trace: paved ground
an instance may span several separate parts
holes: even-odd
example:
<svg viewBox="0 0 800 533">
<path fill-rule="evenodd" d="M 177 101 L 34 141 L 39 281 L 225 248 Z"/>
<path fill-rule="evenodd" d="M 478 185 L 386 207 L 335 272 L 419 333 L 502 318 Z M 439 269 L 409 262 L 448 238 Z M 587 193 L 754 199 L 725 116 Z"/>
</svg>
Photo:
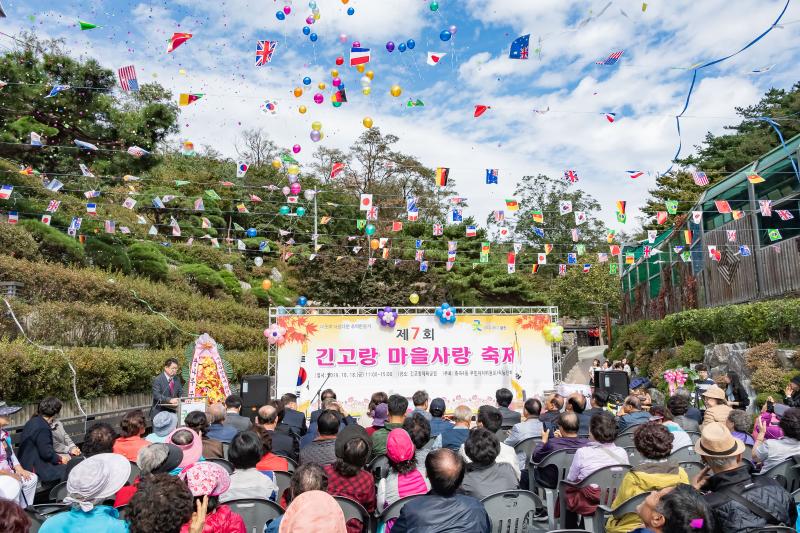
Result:
<svg viewBox="0 0 800 533">
<path fill-rule="evenodd" d="M 602 355 L 607 346 L 601 346 L 579 347 L 579 363 L 569 371 L 564 381 L 566 383 L 573 383 L 588 384 L 590 377 L 589 369 L 591 368 L 592 360 L 598 358 L 602 363 L 603 359 Z"/>
</svg>

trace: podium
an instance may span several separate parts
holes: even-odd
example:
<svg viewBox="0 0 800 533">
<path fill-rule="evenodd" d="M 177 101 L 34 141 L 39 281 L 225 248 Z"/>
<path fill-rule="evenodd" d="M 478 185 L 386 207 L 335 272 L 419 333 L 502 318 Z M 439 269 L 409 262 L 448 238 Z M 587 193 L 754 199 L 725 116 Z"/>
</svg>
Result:
<svg viewBox="0 0 800 533">
<path fill-rule="evenodd" d="M 188 396 L 175 398 L 178 400 L 176 404 L 166 403 L 158 404 L 162 409 L 175 412 L 178 417 L 177 427 L 183 426 L 186 417 L 190 412 L 199 411 L 205 413 L 207 404 L 207 399 L 204 397 L 195 397 Z"/>
</svg>

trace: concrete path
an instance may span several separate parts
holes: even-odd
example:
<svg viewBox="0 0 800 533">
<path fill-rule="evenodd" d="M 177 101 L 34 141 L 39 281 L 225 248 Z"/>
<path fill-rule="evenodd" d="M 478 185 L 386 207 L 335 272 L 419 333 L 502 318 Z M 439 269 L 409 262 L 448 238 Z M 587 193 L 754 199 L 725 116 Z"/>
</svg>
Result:
<svg viewBox="0 0 800 533">
<path fill-rule="evenodd" d="M 579 361 L 577 365 L 570 369 L 564 381 L 566 383 L 588 384 L 590 377 L 590 370 L 593 359 L 597 358 L 602 362 L 604 359 L 602 355 L 606 347 L 605 345 L 597 346 L 579 347 L 578 357 Z"/>
</svg>

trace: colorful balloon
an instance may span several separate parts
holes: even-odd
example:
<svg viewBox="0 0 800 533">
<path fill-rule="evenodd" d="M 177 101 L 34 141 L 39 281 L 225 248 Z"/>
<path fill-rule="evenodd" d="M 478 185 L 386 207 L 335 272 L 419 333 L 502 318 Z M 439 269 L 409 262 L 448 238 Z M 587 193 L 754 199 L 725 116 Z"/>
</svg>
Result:
<svg viewBox="0 0 800 533">
<path fill-rule="evenodd" d="M 457 26 L 453 25 L 452 24 L 449 28 L 449 33 L 450 31 L 451 35 L 455 35 L 457 32 Z"/>
<path fill-rule="evenodd" d="M 391 53 L 392 52 L 394 51 L 395 47 L 395 43 L 391 41 L 390 41 L 386 43 L 386 50 Z"/>
<path fill-rule="evenodd" d="M 402 89 L 399 85 L 395 84 L 390 89 L 390 94 L 394 97 L 399 97 L 402 93 Z"/>
<path fill-rule="evenodd" d="M 290 189 L 290 193 L 293 195 L 297 195 L 301 192 L 302 188 L 300 184 L 296 182 L 291 184 Z"/>
<path fill-rule="evenodd" d="M 309 35 L 311 31 L 309 27 L 308 26 L 304 26 L 302 29 L 302 33 L 307 36 Z"/>
<path fill-rule="evenodd" d="M 365 68 L 363 64 L 360 64 L 356 66 L 356 68 L 357 72 L 362 73 L 364 72 Z"/>
<path fill-rule="evenodd" d="M 370 117 L 365 117 L 362 121 L 363 126 L 368 129 L 373 127 L 373 119 Z"/>
<path fill-rule="evenodd" d="M 325 90 L 326 88 L 326 84 L 324 82 L 320 82 L 318 85 L 319 90 Z"/>
<path fill-rule="evenodd" d="M 370 70 L 365 73 L 365 76 L 371 80 L 375 79 L 374 78 L 374 71 Z"/>
<path fill-rule="evenodd" d="M 313 15 L 310 16 L 306 18 L 306 23 L 310 25 L 314 23 L 315 21 Z"/>
<path fill-rule="evenodd" d="M 366 95 L 364 96 L 369 96 L 371 92 L 371 87 L 366 87 L 362 88 L 362 94 Z"/>
<path fill-rule="evenodd" d="M 303 82 L 304 85 L 310 85 L 312 81 L 310 77 L 304 77 Z"/>
<path fill-rule="evenodd" d="M 306 297 L 304 296 L 299 296 L 297 302 L 297 304 L 303 306 L 307 305 L 308 301 Z"/>
<path fill-rule="evenodd" d="M 336 78 L 339 76 L 339 72 L 338 69 L 332 69 L 330 72 L 332 78 Z"/>
<path fill-rule="evenodd" d="M 299 166 L 295 164 L 293 164 L 288 167 L 287 171 L 289 175 L 295 176 L 299 174 L 300 170 Z"/>
<path fill-rule="evenodd" d="M 277 19 L 282 21 L 285 20 L 286 16 L 285 15 L 282 11 L 278 11 L 277 13 L 276 11 L 276 17 Z"/>
<path fill-rule="evenodd" d="M 377 312 L 380 325 L 385 327 L 394 328 L 398 317 L 398 312 L 390 307 L 388 306 Z"/>
<path fill-rule="evenodd" d="M 290 208 L 286 205 L 284 205 L 279 208 L 279 213 L 282 215 L 288 215 L 290 212 Z"/>
<path fill-rule="evenodd" d="M 360 77 L 360 83 L 362 87 L 367 87 L 371 85 L 371 80 L 369 77 L 365 76 L 364 75 L 361 79 Z"/>
<path fill-rule="evenodd" d="M 360 48 L 361 46 L 361 45 L 360 41 L 353 41 L 352 46 L 352 47 L 356 48 Z"/>
<path fill-rule="evenodd" d="M 372 239 L 370 242 L 370 246 L 372 250 L 376 250 L 379 248 L 379 244 L 380 244 L 378 239 Z"/>
<path fill-rule="evenodd" d="M 320 104 L 324 101 L 324 96 L 320 93 L 318 93 L 314 95 L 314 99 L 313 97 L 315 103 Z"/>
<path fill-rule="evenodd" d="M 320 141 L 322 137 L 322 133 L 321 132 L 316 130 L 312 130 L 309 135 L 310 139 L 314 142 L 318 142 Z"/>
<path fill-rule="evenodd" d="M 307 201 L 311 201 L 315 199 L 316 191 L 312 189 L 308 189 L 304 191 L 304 196 Z"/>
<path fill-rule="evenodd" d="M 322 125 L 321 122 L 317 121 L 313 121 L 311 126 L 312 130 L 319 131 L 322 129 Z"/>
<path fill-rule="evenodd" d="M 335 61 L 335 64 L 339 66 L 343 65 L 344 61 L 344 59 L 342 56 L 338 56 Z"/>
<path fill-rule="evenodd" d="M 291 193 L 289 186 L 284 186 L 282 189 L 282 194 L 283 192 L 284 196 L 289 196 Z"/>
<path fill-rule="evenodd" d="M 277 323 L 273 323 L 270 327 L 264 330 L 264 334 L 267 340 L 270 345 L 276 345 L 281 346 L 285 341 L 285 337 L 286 329 L 278 325 Z"/>
<path fill-rule="evenodd" d="M 438 11 L 439 7 L 439 6 L 438 2 L 434 1 L 432 1 L 429 5 L 429 7 L 430 11 L 434 12 Z"/>
<path fill-rule="evenodd" d="M 410 304 L 411 303 L 415 305 L 419 302 L 420 298 L 418 294 L 416 293 L 412 293 L 409 297 Z"/>
<path fill-rule="evenodd" d="M 337 77 L 334 77 L 332 81 L 332 85 L 335 87 L 340 87 L 342 83 L 341 79 Z"/>
<path fill-rule="evenodd" d="M 400 43 L 397 47 L 398 51 L 402 53 L 406 51 L 406 44 L 404 43 Z"/>
<path fill-rule="evenodd" d="M 312 33 L 309 35 L 309 39 L 313 42 L 315 42 L 318 40 L 318 36 L 316 33 Z"/>
<path fill-rule="evenodd" d="M 455 308 L 453 308 L 446 303 L 442 303 L 440 307 L 436 309 L 435 314 L 439 319 L 441 324 L 451 324 L 455 323 L 456 319 L 456 313 Z"/>
<path fill-rule="evenodd" d="M 299 106 L 298 110 L 300 114 L 305 114 L 307 111 L 307 107 L 304 105 L 300 105 L 302 106 Z"/>
<path fill-rule="evenodd" d="M 440 34 L 440 40 L 443 41 L 448 41 L 451 39 L 452 35 L 450 31 L 446 30 L 442 30 Z"/>
<path fill-rule="evenodd" d="M 299 144 L 295 144 L 292 149 L 295 154 L 299 153 L 301 151 L 301 147 Z"/>
<path fill-rule="evenodd" d="M 282 161 L 278 158 L 274 158 L 271 164 L 273 168 L 277 169 L 281 168 L 282 164 Z"/>
<path fill-rule="evenodd" d="M 300 87 L 296 87 L 293 91 L 293 93 L 295 97 L 299 97 L 302 96 L 303 93 L 303 89 Z"/>
<path fill-rule="evenodd" d="M 354 15 L 355 11 L 356 10 L 352 7 L 350 7 L 349 9 L 348 7 L 347 14 L 350 16 Z"/>
<path fill-rule="evenodd" d="M 300 206 L 301 207 L 297 207 L 295 212 L 298 217 L 302 217 L 305 215 L 306 211 L 304 207 Z"/>
<path fill-rule="evenodd" d="M 257 230 L 254 228 L 248 228 L 246 231 L 246 235 L 248 238 L 252 238 L 257 236 Z"/>
<path fill-rule="evenodd" d="M 287 6 L 284 6 L 283 11 L 286 14 L 284 15 L 289 15 L 291 12 L 291 8 L 289 5 L 285 5 Z"/>
<path fill-rule="evenodd" d="M 262 289 L 264 290 L 268 290 L 272 287 L 272 283 L 271 280 L 267 279 L 264 279 L 261 284 Z"/>
<path fill-rule="evenodd" d="M 365 228 L 365 231 L 366 235 L 370 236 L 374 234 L 376 230 L 375 226 L 372 224 L 367 224 Z"/>
<path fill-rule="evenodd" d="M 347 34 L 342 33 L 342 34 L 339 35 L 339 39 L 340 43 L 344 43 L 346 42 L 348 38 Z"/>
<path fill-rule="evenodd" d="M 413 39 L 409 39 L 406 44 L 408 49 L 411 50 L 413 50 L 414 49 L 416 44 L 414 40 Z"/>
</svg>

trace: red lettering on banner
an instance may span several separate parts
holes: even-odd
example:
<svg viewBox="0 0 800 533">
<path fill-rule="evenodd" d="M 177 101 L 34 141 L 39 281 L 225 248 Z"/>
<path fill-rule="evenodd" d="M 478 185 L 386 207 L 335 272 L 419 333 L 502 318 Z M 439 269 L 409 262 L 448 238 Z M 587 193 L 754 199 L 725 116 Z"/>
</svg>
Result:
<svg viewBox="0 0 800 533">
<path fill-rule="evenodd" d="M 360 360 L 360 366 L 376 366 L 378 353 L 375 348 L 360 348 L 358 352 L 358 356 Z"/>
<path fill-rule="evenodd" d="M 317 362 L 318 366 L 325 367 L 330 367 L 334 366 L 334 350 L 331 348 L 317 348 Z"/>
<path fill-rule="evenodd" d="M 514 361 L 515 351 L 513 347 L 504 347 L 503 350 L 503 357 L 502 362 L 505 363 L 513 363 Z"/>
<path fill-rule="evenodd" d="M 493 362 L 496 366 L 499 362 L 499 352 L 497 348 L 492 346 L 487 346 L 483 348 L 482 354 L 482 358 L 484 361 Z"/>
</svg>

